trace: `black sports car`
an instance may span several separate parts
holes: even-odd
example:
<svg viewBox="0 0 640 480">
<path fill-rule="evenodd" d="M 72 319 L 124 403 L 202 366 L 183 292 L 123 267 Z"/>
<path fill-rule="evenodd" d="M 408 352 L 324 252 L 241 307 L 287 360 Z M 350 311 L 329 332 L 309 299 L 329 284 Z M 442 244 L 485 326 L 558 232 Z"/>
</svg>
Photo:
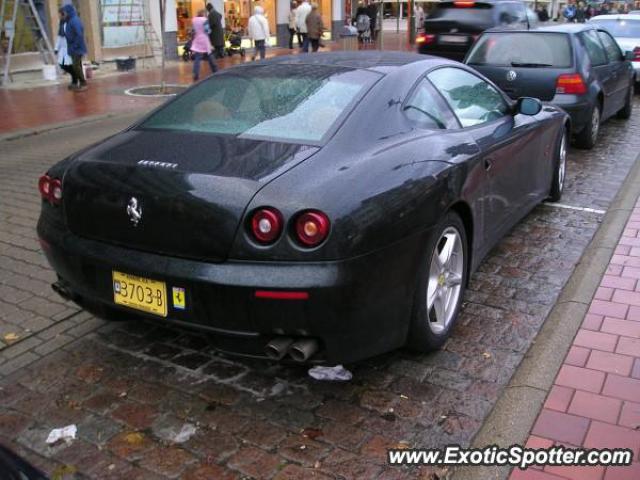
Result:
<svg viewBox="0 0 640 480">
<path fill-rule="evenodd" d="M 38 230 L 44 252 L 59 277 L 55 290 L 91 310 L 109 316 L 130 312 L 159 323 L 168 322 L 216 333 L 212 340 L 220 350 L 245 355 L 319 363 L 350 362 L 407 345 L 424 351 L 442 346 L 455 321 L 469 274 L 503 234 L 545 198 L 559 199 L 563 188 L 569 119 L 563 111 L 528 97 L 514 102 L 478 73 L 454 61 L 415 54 L 383 52 L 347 52 L 284 57 L 230 68 L 210 77 L 160 108 L 132 127 L 53 166 L 39 181 L 43 201 Z"/>
</svg>

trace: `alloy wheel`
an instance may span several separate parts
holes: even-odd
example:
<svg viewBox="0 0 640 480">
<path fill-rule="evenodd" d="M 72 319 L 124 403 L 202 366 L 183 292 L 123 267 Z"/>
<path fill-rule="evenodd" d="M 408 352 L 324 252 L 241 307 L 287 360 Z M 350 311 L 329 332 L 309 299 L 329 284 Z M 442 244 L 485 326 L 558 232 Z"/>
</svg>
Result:
<svg viewBox="0 0 640 480">
<path fill-rule="evenodd" d="M 426 297 L 429 326 L 433 333 L 439 334 L 446 330 L 454 317 L 462 289 L 462 284 L 464 269 L 464 252 L 461 235 L 455 227 L 449 226 L 443 232 L 437 242 L 431 259 Z"/>
<path fill-rule="evenodd" d="M 600 112 L 598 107 L 596 106 L 593 110 L 592 114 L 591 125 L 592 125 L 591 132 L 592 140 L 595 145 L 597 138 L 599 130 L 600 118 Z"/>
<path fill-rule="evenodd" d="M 558 183 L 559 191 L 562 192 L 564 184 L 566 169 L 567 143 L 567 135 L 568 134 L 564 133 L 561 141 L 559 153 L 558 166 Z"/>
</svg>

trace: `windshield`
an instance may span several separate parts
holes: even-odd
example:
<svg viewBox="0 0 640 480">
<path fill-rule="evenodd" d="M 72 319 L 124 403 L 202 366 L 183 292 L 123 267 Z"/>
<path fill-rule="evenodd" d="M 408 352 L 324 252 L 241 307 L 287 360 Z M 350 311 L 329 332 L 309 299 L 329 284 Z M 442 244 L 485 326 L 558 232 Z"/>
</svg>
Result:
<svg viewBox="0 0 640 480">
<path fill-rule="evenodd" d="M 636 20 L 620 19 L 604 19 L 600 20 L 595 18 L 590 21 L 593 23 L 597 23 L 598 26 L 606 28 L 614 37 L 640 38 L 640 21 Z"/>
<path fill-rule="evenodd" d="M 249 139 L 265 139 L 277 141 L 314 144 L 322 142 L 365 92 L 380 76 L 372 72 L 329 66 L 295 65 L 270 65 L 237 68 L 213 76 L 198 86 L 182 95 L 142 123 L 139 128 L 184 131 L 231 135 Z"/>
<path fill-rule="evenodd" d="M 524 67 L 547 67 L 566 68 L 572 66 L 570 42 L 568 36 L 562 33 L 541 33 L 515 32 L 513 33 L 492 33 L 482 35 L 468 57 L 466 64 Z"/>
</svg>

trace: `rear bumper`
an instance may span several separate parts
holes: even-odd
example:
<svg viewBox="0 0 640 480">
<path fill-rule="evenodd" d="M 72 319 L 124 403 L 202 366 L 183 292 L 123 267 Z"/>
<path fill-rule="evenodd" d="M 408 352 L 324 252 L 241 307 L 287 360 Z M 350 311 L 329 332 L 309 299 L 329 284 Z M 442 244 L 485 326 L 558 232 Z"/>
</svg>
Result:
<svg viewBox="0 0 640 480">
<path fill-rule="evenodd" d="M 389 351 L 405 344 L 410 318 L 417 266 L 422 234 L 400 244 L 360 257 L 339 261 L 311 263 L 291 262 L 248 262 L 228 260 L 222 263 L 208 263 L 136 251 L 76 236 L 55 222 L 48 222 L 42 215 L 38 225 L 38 233 L 46 256 L 62 283 L 82 306 L 104 306 L 121 309 L 124 316 L 189 327 L 217 334 L 212 337 L 213 345 L 226 352 L 255 357 L 264 357 L 264 346 L 275 337 L 312 338 L 319 341 L 321 349 L 310 361 L 314 363 L 348 363 Z M 166 282 L 168 297 L 168 314 L 165 318 L 114 305 L 113 301 L 112 270 Z M 256 290 L 291 290 L 309 292 L 307 300 L 280 300 L 256 298 Z M 186 309 L 175 308 L 171 300 L 172 287 L 184 288 L 186 298 Z"/>
<path fill-rule="evenodd" d="M 561 94 L 556 94 L 550 103 L 551 103 L 561 108 L 567 112 L 571 118 L 572 133 L 576 134 L 583 130 L 583 129 L 590 120 L 591 116 L 592 103 L 588 97 L 584 96 Z"/>
<path fill-rule="evenodd" d="M 442 57 L 460 62 L 464 60 L 466 54 L 470 48 L 470 46 L 448 46 L 433 44 L 428 45 L 420 45 L 417 49 L 418 53 Z"/>
</svg>

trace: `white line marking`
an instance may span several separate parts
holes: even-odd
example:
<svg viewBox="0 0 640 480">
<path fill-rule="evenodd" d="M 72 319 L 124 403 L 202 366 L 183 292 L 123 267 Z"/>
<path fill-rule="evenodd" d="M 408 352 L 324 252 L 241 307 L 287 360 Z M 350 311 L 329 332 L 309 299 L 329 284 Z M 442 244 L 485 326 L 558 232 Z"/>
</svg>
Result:
<svg viewBox="0 0 640 480">
<path fill-rule="evenodd" d="M 581 211 L 590 213 L 601 214 L 605 214 L 606 212 L 605 210 L 601 210 L 597 209 L 582 207 L 573 206 L 559 203 L 547 202 L 543 204 L 551 207 L 565 209 Z"/>
</svg>

